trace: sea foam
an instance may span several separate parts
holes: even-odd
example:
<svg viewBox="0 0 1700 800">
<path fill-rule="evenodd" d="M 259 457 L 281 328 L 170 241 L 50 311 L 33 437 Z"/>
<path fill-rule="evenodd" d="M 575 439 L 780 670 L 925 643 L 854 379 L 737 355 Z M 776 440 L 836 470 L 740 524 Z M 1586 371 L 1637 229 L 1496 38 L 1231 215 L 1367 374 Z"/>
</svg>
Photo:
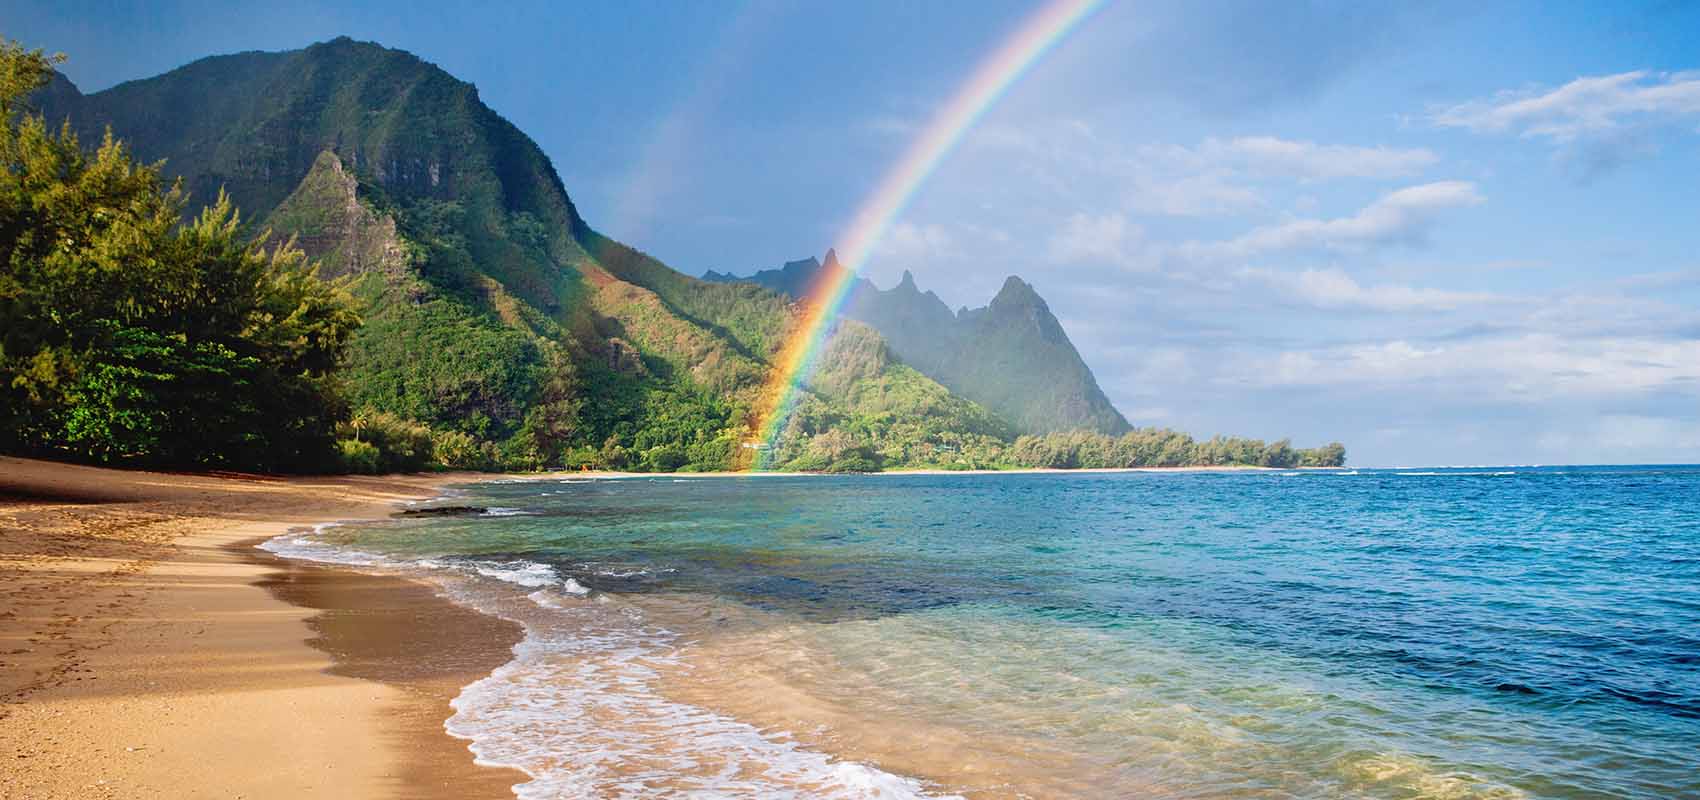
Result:
<svg viewBox="0 0 1700 800">
<path fill-rule="evenodd" d="M 929 792 L 920 781 L 830 756 L 800 745 L 783 732 L 765 731 L 725 715 L 665 698 L 656 686 L 664 670 L 688 669 L 677 652 L 674 633 L 644 623 L 635 607 L 613 602 L 548 565 L 526 560 L 485 561 L 465 558 L 395 558 L 327 542 L 322 535 L 341 523 L 327 523 L 269 539 L 259 547 L 287 558 L 405 572 L 433 578 L 451 599 L 522 625 L 526 631 L 510 662 L 465 688 L 451 703 L 455 713 L 444 723 L 447 733 L 467 740 L 479 764 L 516 768 L 530 778 L 513 789 L 519 800 L 693 796 L 883 800 L 956 797 Z M 505 586 L 532 589 L 517 606 Z"/>
<path fill-rule="evenodd" d="M 517 614 L 528 630 L 512 661 L 464 689 L 452 703 L 455 713 L 444 725 L 448 733 L 466 739 L 480 763 L 518 768 L 532 778 L 514 789 L 520 800 L 568 798 L 704 796 L 709 797 L 840 798 L 890 799 L 935 797 L 918 781 L 855 762 L 837 761 L 788 738 L 703 708 L 666 699 L 657 687 L 662 673 L 683 668 L 671 632 L 643 624 L 631 608 L 554 595 L 534 596 L 536 614 Z"/>
</svg>

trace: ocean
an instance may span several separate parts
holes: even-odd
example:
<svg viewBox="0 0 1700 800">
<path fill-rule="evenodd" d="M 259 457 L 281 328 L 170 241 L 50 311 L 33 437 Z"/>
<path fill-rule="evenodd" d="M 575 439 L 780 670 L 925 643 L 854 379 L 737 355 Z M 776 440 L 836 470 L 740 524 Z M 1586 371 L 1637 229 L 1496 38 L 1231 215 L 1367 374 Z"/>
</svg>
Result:
<svg viewBox="0 0 1700 800">
<path fill-rule="evenodd" d="M 265 545 L 279 554 L 425 576 L 455 600 L 524 625 L 511 662 L 463 690 L 446 725 L 487 763 L 516 766 L 532 777 L 515 791 L 524 798 L 772 797 L 1507 798 L 1700 798 L 1700 466 L 1446 469 L 499 480 L 453 488 L 439 503 L 489 506 L 480 517 L 409 518 L 298 531 Z"/>
</svg>

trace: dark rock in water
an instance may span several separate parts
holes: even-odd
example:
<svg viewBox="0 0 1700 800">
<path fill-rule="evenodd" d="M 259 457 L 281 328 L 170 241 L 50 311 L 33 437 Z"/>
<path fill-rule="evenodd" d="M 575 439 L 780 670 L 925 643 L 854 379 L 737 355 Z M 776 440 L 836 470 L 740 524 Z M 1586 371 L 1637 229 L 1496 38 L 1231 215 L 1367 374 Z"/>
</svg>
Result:
<svg viewBox="0 0 1700 800">
<path fill-rule="evenodd" d="M 396 516 L 470 516 L 481 515 L 487 512 L 488 508 L 473 506 L 438 506 L 425 508 L 405 509 L 397 513 Z"/>
</svg>

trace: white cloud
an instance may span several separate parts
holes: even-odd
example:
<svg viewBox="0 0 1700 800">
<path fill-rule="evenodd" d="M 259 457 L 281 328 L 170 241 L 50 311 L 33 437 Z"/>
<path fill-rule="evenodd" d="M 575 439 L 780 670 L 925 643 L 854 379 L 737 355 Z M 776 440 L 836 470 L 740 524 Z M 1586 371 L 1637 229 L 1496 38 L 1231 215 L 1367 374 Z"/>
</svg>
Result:
<svg viewBox="0 0 1700 800">
<path fill-rule="evenodd" d="M 1326 220 L 1300 219 L 1259 228 L 1228 242 L 1195 244 L 1183 249 L 1189 255 L 1239 257 L 1279 251 L 1304 250 L 1360 251 L 1372 245 L 1402 244 L 1413 245 L 1423 242 L 1439 211 L 1483 203 L 1473 183 L 1461 181 L 1442 181 L 1405 188 L 1386 194 L 1352 216 Z"/>
<path fill-rule="evenodd" d="M 1195 148 L 1166 148 L 1166 157 L 1202 169 L 1218 168 L 1260 177 L 1281 177 L 1310 181 L 1347 178 L 1392 178 L 1413 175 L 1438 162 L 1439 156 L 1425 148 L 1400 148 L 1318 144 L 1311 141 L 1289 140 L 1271 136 L 1254 136 L 1229 139 L 1208 138 Z"/>
<path fill-rule="evenodd" d="M 1133 178 L 1131 187 L 1127 192 L 1127 207 L 1141 213 L 1196 217 L 1232 214 L 1261 208 L 1265 203 L 1257 191 L 1234 183 L 1222 173 L 1207 173 L 1170 179 L 1163 179 L 1142 175 Z"/>
<path fill-rule="evenodd" d="M 1631 414 L 1611 414 L 1599 417 L 1590 424 L 1577 428 L 1568 427 L 1542 434 L 1536 442 L 1542 449 L 1564 455 L 1583 448 L 1629 454 L 1632 459 L 1637 453 L 1684 451 L 1700 451 L 1700 423 L 1694 420 Z"/>
<path fill-rule="evenodd" d="M 1049 253 L 1052 260 L 1058 263 L 1099 263 L 1138 269 L 1149 265 L 1142 252 L 1143 229 L 1118 212 L 1100 215 L 1075 213 L 1052 235 L 1049 245 Z"/>
<path fill-rule="evenodd" d="M 1269 205 L 1263 191 L 1271 181 L 1298 181 L 1306 183 L 1349 178 L 1388 179 L 1416 175 L 1441 160 L 1431 149 L 1328 144 L 1263 135 L 1226 139 L 1210 137 L 1195 145 L 1165 144 L 1130 145 L 1077 120 L 1019 125 L 987 125 L 975 131 L 972 146 L 998 152 L 1003 159 L 1014 157 L 1014 166 L 1062 196 L 1078 198 L 1092 187 L 1121 194 L 1123 210 L 1136 213 L 1189 217 L 1223 216 L 1266 211 Z"/>
<path fill-rule="evenodd" d="M 1490 293 L 1454 291 L 1398 285 L 1363 286 L 1351 276 L 1339 269 L 1307 269 L 1297 272 L 1285 272 L 1261 268 L 1248 268 L 1240 270 L 1239 275 L 1268 285 L 1287 296 L 1313 306 L 1326 309 L 1357 308 L 1384 311 L 1448 311 L 1461 306 L 1491 302 L 1502 299 Z"/>
<path fill-rule="evenodd" d="M 1157 424 L 1174 416 L 1170 409 L 1163 407 L 1132 407 L 1124 410 L 1124 416 L 1132 423 L 1136 425 L 1144 424 L 1148 425 Z"/>
<path fill-rule="evenodd" d="M 1636 117 L 1700 115 L 1700 73 L 1662 73 L 1642 70 L 1603 76 L 1580 77 L 1560 87 L 1542 92 L 1504 92 L 1489 100 L 1472 101 L 1436 111 L 1431 118 L 1437 126 L 1461 128 L 1480 133 L 1516 133 L 1526 137 L 1547 137 L 1562 143 L 1611 131 Z"/>
<path fill-rule="evenodd" d="M 1247 183 L 1271 178 L 1308 182 L 1347 178 L 1392 178 L 1415 174 L 1440 160 L 1431 150 L 1331 145 L 1267 136 L 1228 139 L 1208 138 L 1195 147 L 1172 145 L 1142 147 L 1124 159 L 1130 184 L 1127 207 L 1138 212 L 1176 216 L 1212 216 L 1256 211 L 1267 207 L 1262 194 Z"/>
<path fill-rule="evenodd" d="M 1700 391 L 1700 340 L 1669 340 L 1638 338 L 1573 339 L 1547 333 L 1532 334 L 1431 345 L 1400 339 L 1321 349 L 1280 352 L 1243 365 L 1235 371 L 1267 386 L 1446 386 L 1462 394 L 1479 393 L 1483 401 L 1546 400 L 1563 396 L 1618 396 L 1650 391 Z"/>
<path fill-rule="evenodd" d="M 905 222 L 899 222 L 892 226 L 877 246 L 877 251 L 882 260 L 896 263 L 900 265 L 921 264 L 953 256 L 956 248 L 954 236 L 945 226 L 937 224 L 916 224 Z"/>
</svg>

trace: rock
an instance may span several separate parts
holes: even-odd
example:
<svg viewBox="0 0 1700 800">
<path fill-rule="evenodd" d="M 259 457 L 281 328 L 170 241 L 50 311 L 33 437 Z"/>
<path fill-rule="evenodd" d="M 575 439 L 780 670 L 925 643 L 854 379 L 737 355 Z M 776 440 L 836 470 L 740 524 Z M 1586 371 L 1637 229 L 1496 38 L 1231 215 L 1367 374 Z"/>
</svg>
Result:
<svg viewBox="0 0 1700 800">
<path fill-rule="evenodd" d="M 488 509 L 484 507 L 472 506 L 439 506 L 433 507 L 410 509 L 405 509 L 399 512 L 394 516 L 472 516 L 484 514 Z"/>
</svg>

